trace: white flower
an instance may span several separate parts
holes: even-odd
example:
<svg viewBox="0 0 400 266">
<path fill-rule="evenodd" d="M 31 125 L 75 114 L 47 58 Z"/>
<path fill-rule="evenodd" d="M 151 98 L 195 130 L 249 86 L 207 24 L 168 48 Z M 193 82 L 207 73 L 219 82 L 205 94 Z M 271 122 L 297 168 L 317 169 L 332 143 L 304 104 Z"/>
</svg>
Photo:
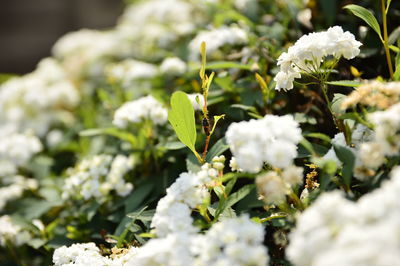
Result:
<svg viewBox="0 0 400 266">
<path fill-rule="evenodd" d="M 265 202 L 269 204 L 276 204 L 278 205 L 285 201 L 287 195 L 289 191 L 287 186 L 282 179 L 275 171 L 270 171 L 266 173 L 258 176 L 256 180 L 257 189 L 260 194 Z"/>
<path fill-rule="evenodd" d="M 242 29 L 236 26 L 229 26 L 231 27 L 224 26 L 219 27 L 221 28 L 214 29 L 207 31 L 200 31 L 196 37 L 191 41 L 189 45 L 190 53 L 190 58 L 195 61 L 199 60 L 200 52 L 200 47 L 202 42 L 206 42 L 206 51 L 208 55 L 213 53 L 225 45 L 237 45 L 246 44 L 248 41 L 247 33 Z"/>
<path fill-rule="evenodd" d="M 400 260 L 399 250 L 400 246 L 399 230 L 398 225 L 400 221 L 400 204 L 397 198 L 400 187 L 400 168 L 396 167 L 392 172 L 390 180 L 384 182 L 381 187 L 364 196 L 356 203 L 349 201 L 339 192 L 331 192 L 322 194 L 313 205 L 306 210 L 298 219 L 296 228 L 290 233 L 290 244 L 286 251 L 287 256 L 292 263 L 299 266 L 308 265 L 322 266 L 329 265 L 396 265 Z"/>
<path fill-rule="evenodd" d="M 292 186 L 297 185 L 299 185 L 303 183 L 303 168 L 291 165 L 291 166 L 288 167 L 284 169 L 284 170 L 282 173 L 282 177 L 284 181 L 288 184 Z"/>
<path fill-rule="evenodd" d="M 269 260 L 267 250 L 262 244 L 264 237 L 264 231 L 262 226 L 251 221 L 247 215 L 243 215 L 243 216 L 236 218 L 225 219 L 218 223 L 212 226 L 204 236 L 198 236 L 194 242 L 193 251 L 198 256 L 194 264 L 200 266 L 213 265 L 267 265 Z M 228 262 L 230 264 L 224 264 Z"/>
<path fill-rule="evenodd" d="M 141 98 L 137 100 L 131 101 L 124 104 L 115 112 L 114 117 L 113 124 L 118 127 L 123 128 L 127 127 L 128 123 L 137 123 L 141 122 L 145 120 L 152 120 L 154 124 L 158 124 L 161 125 L 167 123 L 168 114 L 167 110 L 154 98 L 151 96 L 147 96 Z"/>
<path fill-rule="evenodd" d="M 59 122 L 68 123 L 73 119 L 70 110 L 76 107 L 80 100 L 79 92 L 72 82 L 68 79 L 64 70 L 56 60 L 49 58 L 45 58 L 39 63 L 35 71 L 24 76 L 11 79 L 0 86 L 0 123 L 6 127 L 14 127 L 15 130 L 22 132 L 32 130 L 37 136 L 44 136 L 47 132 L 53 123 Z"/>
<path fill-rule="evenodd" d="M 160 67 L 160 71 L 164 74 L 171 75 L 176 75 L 176 76 L 184 74 L 186 71 L 187 67 L 186 63 L 179 58 L 177 57 L 170 57 L 170 58 L 163 59 L 165 60 L 161 63 Z"/>
<path fill-rule="evenodd" d="M 204 199 L 210 195 L 204 187 L 205 182 L 209 181 L 208 172 L 209 169 L 206 167 L 197 174 L 187 173 L 182 173 L 172 185 L 167 190 L 167 195 L 159 201 L 151 225 L 156 229 L 157 236 L 162 237 L 175 232 L 183 232 L 192 233 L 198 230 L 192 226 L 193 220 L 190 215 L 191 211 L 190 208 L 194 208 L 198 205 L 203 203 Z"/>
<path fill-rule="evenodd" d="M 323 32 L 313 33 L 303 36 L 291 47 L 289 49 L 287 53 L 283 53 L 278 59 L 278 66 L 280 66 L 280 70 L 274 79 L 276 83 L 275 90 L 289 90 L 293 88 L 293 82 L 295 78 L 300 78 L 302 71 L 309 73 L 314 73 L 319 69 L 323 61 L 327 56 L 331 55 L 338 59 L 342 56 L 347 59 L 351 59 L 357 56 L 360 52 L 359 48 L 362 44 L 360 42 L 356 41 L 354 35 L 349 32 L 344 32 L 342 28 L 338 26 L 334 26 Z"/>
<path fill-rule="evenodd" d="M 237 162 L 238 167 L 246 171 L 255 173 L 260 171 L 265 162 L 275 167 L 284 168 L 292 164 L 293 159 L 297 156 L 297 145 L 302 138 L 301 131 L 297 122 L 289 115 L 280 117 L 271 115 L 266 115 L 263 119 L 246 121 L 231 124 L 226 133 L 227 142 Z"/>
<path fill-rule="evenodd" d="M 18 246 L 20 246 L 28 242 L 31 238 L 30 234 L 12 221 L 11 217 L 7 215 L 4 215 L 0 217 L 0 246 L 6 247 L 7 242 L 9 242 L 13 245 Z"/>
<path fill-rule="evenodd" d="M 69 176 L 65 181 L 63 189 L 64 191 L 62 195 L 64 199 L 71 198 L 82 198 L 86 200 L 95 199 L 100 203 L 105 202 L 106 197 L 111 191 L 115 190 L 118 195 L 123 197 L 128 195 L 133 190 L 133 184 L 125 182 L 124 177 L 134 166 L 133 158 L 122 155 L 117 155 L 114 159 L 109 155 L 105 155 L 103 154 L 84 159 L 76 165 L 74 169 L 69 169 Z"/>
<path fill-rule="evenodd" d="M 136 80 L 150 79 L 158 75 L 158 70 L 156 66 L 152 64 L 131 59 L 127 59 L 118 63 L 108 65 L 105 70 L 105 72 L 108 78 L 121 82 L 121 83 L 124 88 L 128 88 L 134 85 Z"/>
</svg>

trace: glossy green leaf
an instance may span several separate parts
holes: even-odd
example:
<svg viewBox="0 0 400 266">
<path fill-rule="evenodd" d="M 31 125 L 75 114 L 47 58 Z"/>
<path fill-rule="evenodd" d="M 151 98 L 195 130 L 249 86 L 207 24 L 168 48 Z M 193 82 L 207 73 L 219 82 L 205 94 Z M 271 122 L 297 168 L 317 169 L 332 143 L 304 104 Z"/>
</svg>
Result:
<svg viewBox="0 0 400 266">
<path fill-rule="evenodd" d="M 344 9 L 348 9 L 350 11 L 356 16 L 360 18 L 366 22 L 378 35 L 381 40 L 383 41 L 383 40 L 379 24 L 372 12 L 363 7 L 358 5 L 351 4 L 345 6 Z"/>
<path fill-rule="evenodd" d="M 178 91 L 173 94 L 171 98 L 171 109 L 168 114 L 168 119 L 178 137 L 178 139 L 190 149 L 194 153 L 198 155 L 195 149 L 196 137 L 196 130 L 195 123 L 194 110 L 192 105 L 185 92 Z"/>
</svg>

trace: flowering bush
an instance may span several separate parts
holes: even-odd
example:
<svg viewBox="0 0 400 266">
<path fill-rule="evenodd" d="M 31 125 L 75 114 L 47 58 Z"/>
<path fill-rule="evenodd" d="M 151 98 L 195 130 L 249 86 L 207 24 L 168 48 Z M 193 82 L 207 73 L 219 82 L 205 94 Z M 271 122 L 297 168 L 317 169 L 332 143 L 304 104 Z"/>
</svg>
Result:
<svg viewBox="0 0 400 266">
<path fill-rule="evenodd" d="M 398 25 L 399 3 L 382 0 L 379 7 L 364 0 L 365 6 L 348 5 L 341 9 L 345 1 L 287 1 L 241 0 L 224 1 L 160 0 L 136 1 L 130 0 L 116 27 L 104 31 L 85 29 L 65 35 L 54 45 L 51 58 L 43 59 L 32 73 L 21 76 L 1 75 L 0 82 L 0 265 L 172 265 L 399 265 L 399 205 L 396 197 L 400 178 L 400 46 Z M 382 14 L 377 19 L 373 12 Z"/>
</svg>

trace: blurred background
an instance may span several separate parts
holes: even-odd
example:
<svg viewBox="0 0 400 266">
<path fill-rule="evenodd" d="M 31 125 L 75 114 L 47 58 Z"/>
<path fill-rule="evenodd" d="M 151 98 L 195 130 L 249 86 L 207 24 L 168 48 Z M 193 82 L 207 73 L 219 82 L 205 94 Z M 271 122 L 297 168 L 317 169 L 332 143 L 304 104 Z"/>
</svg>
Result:
<svg viewBox="0 0 400 266">
<path fill-rule="evenodd" d="M 38 61 L 42 58 L 50 55 L 52 46 L 56 40 L 68 32 L 83 28 L 102 29 L 114 26 L 123 9 L 123 1 L 119 0 L 12 0 L 1 0 L 0 15 L 0 73 L 11 73 L 22 74 L 30 72 L 34 69 Z"/>
</svg>

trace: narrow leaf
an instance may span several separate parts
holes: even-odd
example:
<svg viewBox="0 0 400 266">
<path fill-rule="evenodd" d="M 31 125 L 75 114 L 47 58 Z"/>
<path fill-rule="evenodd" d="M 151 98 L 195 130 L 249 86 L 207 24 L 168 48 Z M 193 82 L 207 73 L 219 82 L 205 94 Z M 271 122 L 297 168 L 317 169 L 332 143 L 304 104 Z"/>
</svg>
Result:
<svg viewBox="0 0 400 266">
<path fill-rule="evenodd" d="M 362 83 L 357 81 L 351 80 L 342 80 L 338 81 L 332 81 L 326 82 L 326 84 L 338 86 L 349 87 L 357 87 L 361 85 L 362 85 Z"/>
<path fill-rule="evenodd" d="M 133 135 L 128 132 L 121 130 L 117 128 L 113 128 L 109 127 L 111 128 L 99 128 L 83 130 L 84 131 L 79 132 L 79 135 L 83 137 L 88 137 L 100 135 L 107 135 L 112 136 L 131 143 L 135 147 L 137 143 L 137 138 Z"/>
<path fill-rule="evenodd" d="M 356 16 L 360 18 L 366 22 L 378 35 L 381 40 L 383 41 L 383 40 L 379 24 L 377 20 L 372 13 L 372 12 L 363 7 L 356 5 L 352 4 L 344 6 L 344 9 L 348 9 L 349 10 Z"/>
</svg>

